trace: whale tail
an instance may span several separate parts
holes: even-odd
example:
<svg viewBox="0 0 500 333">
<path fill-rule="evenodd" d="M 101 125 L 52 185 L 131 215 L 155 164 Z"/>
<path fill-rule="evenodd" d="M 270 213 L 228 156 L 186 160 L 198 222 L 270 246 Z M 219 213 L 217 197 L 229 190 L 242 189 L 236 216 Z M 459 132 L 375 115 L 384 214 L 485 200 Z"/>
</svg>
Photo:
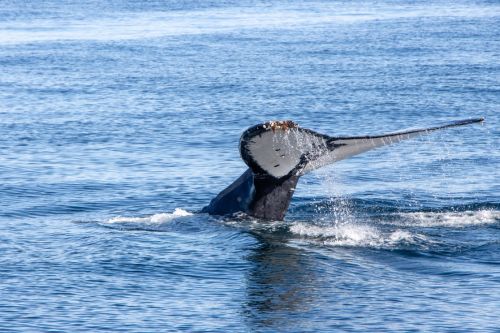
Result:
<svg viewBox="0 0 500 333">
<path fill-rule="evenodd" d="M 283 219 L 300 176 L 321 167 L 376 148 L 416 137 L 442 129 L 482 122 L 484 118 L 474 118 L 465 120 L 455 121 L 438 126 L 420 129 L 413 129 L 380 135 L 369 136 L 333 137 L 302 128 L 292 121 L 272 121 L 250 127 L 242 134 L 239 145 L 241 157 L 249 168 L 241 177 L 217 196 L 203 211 L 218 215 L 223 215 L 241 211 L 258 218 L 277 220 Z"/>
<path fill-rule="evenodd" d="M 483 118 L 455 121 L 438 126 L 420 129 L 412 129 L 374 136 L 332 137 L 302 128 L 290 121 L 270 122 L 251 127 L 242 134 L 240 141 L 240 152 L 242 158 L 256 175 L 268 175 L 277 179 L 286 178 L 292 175 L 302 175 L 318 168 L 370 150 L 427 134 L 437 130 L 481 122 Z"/>
</svg>

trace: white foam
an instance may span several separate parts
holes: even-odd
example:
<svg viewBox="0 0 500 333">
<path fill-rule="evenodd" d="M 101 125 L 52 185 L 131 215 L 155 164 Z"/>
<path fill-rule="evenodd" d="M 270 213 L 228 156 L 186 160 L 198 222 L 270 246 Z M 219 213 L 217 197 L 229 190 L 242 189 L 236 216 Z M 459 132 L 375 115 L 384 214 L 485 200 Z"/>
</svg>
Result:
<svg viewBox="0 0 500 333">
<path fill-rule="evenodd" d="M 410 232 L 398 229 L 390 234 L 388 239 L 393 243 L 408 242 L 410 243 L 414 241 L 414 237 Z"/>
<path fill-rule="evenodd" d="M 400 214 L 402 221 L 406 224 L 428 227 L 444 226 L 449 227 L 463 227 L 475 225 L 493 224 L 500 222 L 500 211 L 496 210 L 479 210 L 477 211 L 447 212 L 419 212 Z"/>
<path fill-rule="evenodd" d="M 291 232 L 301 237 L 314 243 L 318 243 L 329 246 L 348 246 L 371 247 L 379 248 L 384 247 L 392 248 L 401 244 L 411 244 L 420 241 L 426 241 L 426 237 L 419 234 L 414 234 L 408 231 L 398 229 L 393 231 L 384 232 L 370 225 L 353 224 L 349 224 L 330 226 L 319 226 L 302 223 L 295 223 L 290 228 Z"/>
<path fill-rule="evenodd" d="M 124 217 L 120 216 L 109 219 L 106 223 L 140 223 L 155 224 L 159 224 L 171 222 L 174 218 L 189 216 L 193 215 L 193 214 L 180 208 L 176 208 L 173 213 L 160 213 L 145 217 Z"/>
</svg>

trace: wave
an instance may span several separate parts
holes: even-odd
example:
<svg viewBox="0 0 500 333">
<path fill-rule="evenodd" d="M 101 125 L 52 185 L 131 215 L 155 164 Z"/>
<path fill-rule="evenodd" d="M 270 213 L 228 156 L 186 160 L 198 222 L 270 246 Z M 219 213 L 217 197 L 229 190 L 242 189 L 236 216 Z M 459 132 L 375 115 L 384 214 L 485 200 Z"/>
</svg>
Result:
<svg viewBox="0 0 500 333">
<path fill-rule="evenodd" d="M 296 242 L 329 247 L 359 247 L 390 250 L 407 250 L 416 251 L 433 249 L 442 251 L 457 239 L 436 238 L 435 231 L 429 231 L 429 227 L 442 229 L 454 228 L 461 229 L 472 226 L 497 225 L 500 221 L 500 211 L 493 209 L 482 209 L 474 211 L 420 212 L 387 213 L 382 216 L 378 215 L 374 218 L 352 215 L 340 220 L 337 215 L 329 221 L 323 218 L 319 219 L 305 219 L 282 222 L 278 221 L 266 222 L 245 216 L 212 218 L 205 214 L 195 214 L 177 207 L 172 213 L 159 213 L 142 217 L 133 217 L 117 216 L 99 224 L 106 227 L 128 230 L 194 232 L 202 230 L 206 233 L 210 233 L 218 238 L 231 229 L 238 234 L 250 233 L 259 236 L 277 237 L 285 242 Z M 461 237 L 456 235 L 452 237 Z"/>
<path fill-rule="evenodd" d="M 94 18 L 85 20 L 62 18 L 58 20 L 37 18 L 32 17 L 26 21 L 8 21 L 0 25 L 0 44 L 13 44 L 37 42 L 45 42 L 65 40 L 91 40 L 96 41 L 129 40 L 170 36 L 234 32 L 243 29 L 264 29 L 289 28 L 325 24 L 337 24 L 379 20 L 403 19 L 408 18 L 445 16 L 462 17 L 484 17 L 495 16 L 487 7 L 472 8 L 456 6 L 452 8 L 446 7 L 404 7 L 360 12 L 355 8 L 347 6 L 343 8 L 322 7 L 315 10 L 309 8 L 275 9 L 266 11 L 235 8 L 182 12 L 165 12 L 155 11 L 138 14 L 134 13 L 120 12 L 118 17 L 112 17 Z"/>
</svg>

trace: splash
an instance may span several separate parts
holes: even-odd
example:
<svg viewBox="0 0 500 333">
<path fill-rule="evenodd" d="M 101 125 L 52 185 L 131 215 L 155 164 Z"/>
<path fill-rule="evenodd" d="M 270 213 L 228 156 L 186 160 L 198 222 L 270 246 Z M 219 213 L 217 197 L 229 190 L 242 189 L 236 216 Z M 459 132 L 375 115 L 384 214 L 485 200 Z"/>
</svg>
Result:
<svg viewBox="0 0 500 333">
<path fill-rule="evenodd" d="M 290 232 L 304 240 L 314 243 L 329 246 L 387 248 L 392 249 L 400 246 L 416 244 L 427 241 L 427 238 L 423 235 L 399 229 L 391 231 L 383 231 L 370 225 L 354 224 L 337 225 L 328 227 L 312 225 L 304 223 L 295 223 L 289 228 Z"/>
</svg>

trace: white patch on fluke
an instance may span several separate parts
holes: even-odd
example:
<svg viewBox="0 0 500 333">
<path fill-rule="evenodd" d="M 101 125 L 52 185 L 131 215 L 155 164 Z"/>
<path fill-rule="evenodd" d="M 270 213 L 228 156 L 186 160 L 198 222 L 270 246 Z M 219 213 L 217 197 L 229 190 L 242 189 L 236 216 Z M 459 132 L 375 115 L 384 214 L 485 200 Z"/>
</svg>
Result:
<svg viewBox="0 0 500 333">
<path fill-rule="evenodd" d="M 422 132 L 396 135 L 393 133 L 386 136 L 375 138 L 360 138 L 354 139 L 350 138 L 342 139 L 337 139 L 333 141 L 337 146 L 335 149 L 324 154 L 312 162 L 304 169 L 304 173 L 314 170 L 326 165 L 351 157 L 385 145 L 389 145 L 416 137 L 427 133 L 424 131 Z"/>
<path fill-rule="evenodd" d="M 193 215 L 193 214 L 182 209 L 176 208 L 173 213 L 160 213 L 145 217 L 124 217 L 120 216 L 112 218 L 106 222 L 111 223 L 148 223 L 157 224 L 166 223 L 171 221 L 176 218 L 181 217 L 189 216 Z"/>
<path fill-rule="evenodd" d="M 280 178 L 288 174 L 300 163 L 302 155 L 313 152 L 318 153 L 321 151 L 326 151 L 326 143 L 323 138 L 297 129 L 279 129 L 269 130 L 259 135 L 252 137 L 247 144 L 247 148 L 251 156 L 264 171 L 276 178 Z"/>
</svg>

